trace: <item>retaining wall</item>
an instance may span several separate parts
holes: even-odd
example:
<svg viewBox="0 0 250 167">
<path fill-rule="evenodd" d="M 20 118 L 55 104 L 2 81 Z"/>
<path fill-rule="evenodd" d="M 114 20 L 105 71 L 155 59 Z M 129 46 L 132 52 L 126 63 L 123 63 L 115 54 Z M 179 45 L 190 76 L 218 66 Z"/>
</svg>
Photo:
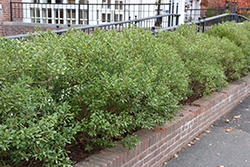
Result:
<svg viewBox="0 0 250 167">
<path fill-rule="evenodd" d="M 5 36 L 11 36 L 23 34 L 26 34 L 30 32 L 32 33 L 36 32 L 36 28 L 38 25 L 41 29 L 41 31 L 45 31 L 49 29 L 52 30 L 56 30 L 56 24 L 48 24 L 36 23 L 32 23 L 14 22 L 7 22 L 7 21 L 2 23 L 3 28 L 2 32 L 3 31 L 2 35 Z M 68 28 L 67 25 L 60 25 L 59 29 L 66 29 Z M 83 25 L 72 25 L 72 27 L 83 27 Z"/>
<path fill-rule="evenodd" d="M 95 154 L 82 161 L 77 163 L 74 167 L 147 167 L 159 167 L 166 161 L 171 158 L 174 154 L 178 152 L 198 135 L 203 132 L 215 121 L 234 107 L 245 97 L 250 93 L 250 75 L 243 78 L 244 81 L 233 83 L 225 87 L 222 91 L 213 93 L 207 97 L 204 97 L 194 102 L 190 105 L 187 105 L 179 111 L 178 118 L 171 122 L 165 124 L 161 126 L 155 125 L 153 129 L 144 129 L 135 133 L 141 138 L 137 147 L 130 150 L 126 149 L 120 144 L 113 148 L 109 148 L 102 150 L 99 154 Z"/>
</svg>

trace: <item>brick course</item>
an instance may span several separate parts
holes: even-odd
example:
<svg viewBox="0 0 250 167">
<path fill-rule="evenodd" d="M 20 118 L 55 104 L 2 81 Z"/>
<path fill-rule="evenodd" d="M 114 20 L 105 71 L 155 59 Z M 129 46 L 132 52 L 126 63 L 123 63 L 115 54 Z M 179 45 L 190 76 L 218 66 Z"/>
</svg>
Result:
<svg viewBox="0 0 250 167">
<path fill-rule="evenodd" d="M 129 150 L 122 147 L 119 143 L 117 147 L 105 149 L 99 154 L 90 157 L 83 161 L 76 164 L 75 167 L 84 167 L 101 166 L 130 167 L 157 167 L 169 159 L 197 136 L 208 128 L 209 128 L 211 124 L 234 107 L 245 97 L 250 93 L 250 75 L 243 78 L 246 81 L 233 83 L 227 86 L 220 92 L 213 93 L 208 97 L 204 97 L 194 102 L 191 106 L 189 105 L 184 106 L 179 112 L 180 117 L 176 118 L 175 120 L 160 126 L 161 125 L 155 125 L 152 130 L 144 129 L 135 133 L 142 139 L 139 143 L 136 148 Z M 93 161 L 95 156 L 102 155 L 102 161 L 96 162 Z M 97 165 L 98 163 L 102 163 L 101 165 Z M 88 160 L 92 159 L 92 161 Z"/>
</svg>

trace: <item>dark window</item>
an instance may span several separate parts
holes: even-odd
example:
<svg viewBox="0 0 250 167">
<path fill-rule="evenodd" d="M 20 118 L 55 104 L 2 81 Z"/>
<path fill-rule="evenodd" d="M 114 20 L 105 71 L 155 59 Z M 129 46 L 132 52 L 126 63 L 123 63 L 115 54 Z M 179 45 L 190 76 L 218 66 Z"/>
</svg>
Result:
<svg viewBox="0 0 250 167">
<path fill-rule="evenodd" d="M 58 4 L 62 3 L 62 0 L 56 0 L 57 5 Z"/>
<path fill-rule="evenodd" d="M 105 22 L 106 20 L 106 14 L 102 14 L 102 22 Z"/>
<path fill-rule="evenodd" d="M 68 3 L 75 4 L 75 0 L 68 0 Z"/>
</svg>

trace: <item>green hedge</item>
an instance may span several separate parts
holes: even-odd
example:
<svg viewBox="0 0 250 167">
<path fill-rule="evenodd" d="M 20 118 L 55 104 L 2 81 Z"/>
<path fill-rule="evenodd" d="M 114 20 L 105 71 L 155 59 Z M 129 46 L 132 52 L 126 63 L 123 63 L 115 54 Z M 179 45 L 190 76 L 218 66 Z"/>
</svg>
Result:
<svg viewBox="0 0 250 167">
<path fill-rule="evenodd" d="M 155 38 L 150 32 L 143 29 L 126 29 L 120 33 L 114 30 L 108 31 L 95 30 L 92 36 L 79 31 L 71 29 L 60 36 L 51 32 L 41 32 L 24 42 L 22 39 L 5 40 L 4 38 L 0 38 L 0 115 L 0 162 L 2 166 L 16 165 L 22 160 L 30 161 L 37 159 L 43 161 L 44 166 L 71 166 L 72 162 L 67 155 L 66 144 L 80 143 L 85 146 L 86 150 L 91 150 L 97 146 L 108 147 L 114 146 L 119 139 L 125 147 L 133 148 L 139 139 L 132 132 L 141 128 L 151 128 L 154 123 L 162 124 L 173 119 L 184 101 L 196 98 L 214 91 L 219 90 L 229 82 L 236 80 L 248 73 L 248 59 L 247 50 L 250 38 L 244 37 L 238 37 L 245 41 L 240 44 L 229 38 L 227 33 L 216 33 L 209 32 L 205 34 L 197 33 L 197 26 L 182 25 L 174 32 L 164 32 L 160 33 L 161 38 Z M 239 27 L 232 23 L 225 23 L 239 31 L 243 29 L 249 34 L 249 22 Z"/>
</svg>

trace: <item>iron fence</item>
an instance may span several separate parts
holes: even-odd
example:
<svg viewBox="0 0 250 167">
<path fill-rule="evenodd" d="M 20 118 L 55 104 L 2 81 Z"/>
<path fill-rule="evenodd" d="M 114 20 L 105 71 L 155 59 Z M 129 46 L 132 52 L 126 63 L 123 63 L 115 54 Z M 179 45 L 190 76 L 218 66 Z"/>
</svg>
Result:
<svg viewBox="0 0 250 167">
<path fill-rule="evenodd" d="M 188 22 L 189 25 L 194 24 L 198 25 L 198 32 L 200 31 L 204 33 L 209 27 L 210 29 L 213 24 L 217 24 L 221 23 L 225 21 L 234 21 L 238 23 L 240 21 L 250 21 L 250 18 L 249 18 L 237 13 L 224 13 L 219 15 L 207 18 L 204 15 L 203 20 L 200 16 L 198 19 L 198 21 Z M 155 34 L 160 31 L 169 31 L 177 28 L 179 26 L 177 25 L 175 26 L 169 27 L 158 29 L 160 30 L 155 30 L 151 33 Z"/>
<path fill-rule="evenodd" d="M 143 28 L 146 30 L 151 30 L 153 35 L 155 35 L 160 31 L 169 31 L 177 28 L 178 26 L 180 14 L 163 14 L 165 15 L 161 15 L 140 19 L 136 19 L 130 20 L 111 23 L 96 25 L 91 25 L 82 27 L 78 27 L 75 29 L 78 29 L 86 33 L 91 34 L 92 34 L 96 27 L 106 31 L 114 29 L 118 30 L 120 32 L 124 30 L 124 28 L 139 28 L 137 27 Z M 199 21 L 190 22 L 186 24 L 190 24 L 188 25 L 194 24 L 198 25 L 198 31 L 206 32 L 204 31 L 212 26 L 210 23 L 216 24 L 221 23 L 224 21 L 231 21 L 236 20 L 234 21 L 239 22 L 241 20 L 246 20 L 250 21 L 250 19 L 242 15 L 235 13 L 226 13 L 224 14 L 223 14 L 207 18 L 205 17 L 204 16 L 202 20 L 200 16 L 198 20 Z M 12 39 L 19 38 L 30 37 L 30 35 L 31 34 L 21 34 L 23 35 L 8 36 L 3 38 L 8 39 Z M 68 29 L 60 29 L 59 25 L 57 25 L 57 30 L 53 30 L 52 32 L 59 34 L 60 34 L 64 33 L 68 31 Z M 168 24 L 168 19 L 170 16 L 175 24 L 170 26 Z M 167 20 L 161 22 L 162 26 L 160 27 L 154 26 L 159 24 L 159 18 L 162 18 L 162 20 Z M 31 35 L 36 35 L 36 33 L 32 33 Z M 70 28 L 70 23 L 69 26 Z M 152 27 L 150 26 L 153 25 Z"/>
<path fill-rule="evenodd" d="M 178 4 L 170 1 L 169 3 L 162 3 L 138 4 L 134 3 L 128 4 L 118 0 L 113 3 L 106 3 L 106 0 L 101 3 L 88 3 L 90 1 L 80 0 L 78 4 L 75 4 L 75 0 L 74 1 L 68 0 L 68 3 L 61 3 L 62 1 L 58 0 L 53 3 L 49 0 L 45 1 L 48 3 L 39 3 L 38 4 L 39 0 L 33 0 L 33 3 L 21 2 L 10 2 L 11 21 L 21 21 L 31 23 L 61 24 L 91 25 L 103 24 L 134 19 L 139 19 L 158 15 L 171 14 L 178 13 Z M 171 25 L 171 19 L 169 16 L 169 25 Z M 107 1 L 110 2 L 110 0 Z"/>
<path fill-rule="evenodd" d="M 170 27 L 171 26 L 177 25 L 179 24 L 179 20 L 180 14 L 165 14 L 161 15 L 149 17 L 148 17 L 140 19 L 136 19 L 124 21 L 121 21 L 110 23 L 95 25 L 90 25 L 76 28 L 86 33 L 91 34 L 92 34 L 96 27 L 100 28 L 100 29 L 108 31 L 109 30 L 117 30 L 120 32 L 124 30 L 126 28 L 143 28 L 146 30 L 154 30 L 162 28 Z M 28 37 L 31 35 L 29 34 L 21 34 L 23 35 L 8 36 L 3 38 L 8 39 L 21 38 Z M 68 29 L 60 29 L 60 25 L 58 23 L 57 28 L 57 30 L 53 30 L 52 32 L 59 34 L 60 34 L 64 33 L 68 31 Z M 170 19 L 171 20 L 171 24 L 169 27 Z M 36 36 L 36 33 L 31 34 Z M 68 26 L 70 27 L 70 23 Z"/>
</svg>

